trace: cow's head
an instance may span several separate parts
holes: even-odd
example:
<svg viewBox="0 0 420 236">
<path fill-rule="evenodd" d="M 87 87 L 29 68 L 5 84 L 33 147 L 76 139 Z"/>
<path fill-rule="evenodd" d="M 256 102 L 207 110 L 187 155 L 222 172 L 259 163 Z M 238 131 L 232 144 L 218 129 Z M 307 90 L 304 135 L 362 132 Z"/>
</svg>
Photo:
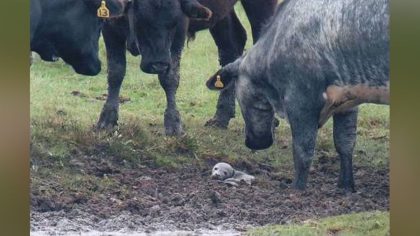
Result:
<svg viewBox="0 0 420 236">
<path fill-rule="evenodd" d="M 227 65 L 220 70 L 208 80 L 206 84 L 209 89 L 214 90 L 222 90 L 231 86 L 235 86 L 237 100 L 238 100 L 245 123 L 245 130 L 246 138 L 245 143 L 248 148 L 255 150 L 266 149 L 272 145 L 274 137 L 274 129 L 276 121 L 274 117 L 274 109 L 267 98 L 264 86 L 259 79 L 252 78 L 240 69 L 242 60 L 241 57 L 234 62 Z"/>
<path fill-rule="evenodd" d="M 59 46 L 66 45 L 60 49 L 60 56 L 65 61 L 72 65 L 76 72 L 87 75 L 95 75 L 99 73 L 101 69 L 101 64 L 97 54 L 99 49 L 98 44 L 100 33 L 104 20 L 103 18 L 99 18 L 97 13 L 102 1 L 100 0 L 82 0 L 85 10 L 81 10 L 73 15 L 66 13 L 73 18 L 69 19 L 69 23 L 68 27 L 72 27 L 66 31 L 72 35 L 66 39 L 70 41 Z M 122 17 L 128 4 L 129 0 L 105 0 L 106 6 L 109 10 L 109 18 Z"/>
<path fill-rule="evenodd" d="M 33 44 L 50 45 L 50 48 L 40 47 L 36 51 L 42 54 L 54 52 L 54 55 L 61 57 L 64 61 L 72 66 L 77 73 L 88 75 L 95 75 L 99 73 L 101 69 L 101 63 L 98 57 L 98 44 L 101 28 L 103 24 L 103 20 L 97 16 L 97 11 L 101 4 L 101 0 L 66 0 L 64 1 L 49 1 L 45 3 L 49 8 L 42 12 L 42 19 L 45 23 L 41 27 L 43 32 L 46 32 L 47 36 L 41 36 L 39 40 L 46 40 L 43 42 Z M 110 17 L 117 17 L 122 16 L 129 0 L 106 0 L 106 5 L 110 13 Z M 47 52 L 46 49 L 52 49 Z"/>
<path fill-rule="evenodd" d="M 208 20 L 212 14 L 210 10 L 202 5 L 196 0 L 132 0 L 132 3 L 128 10 L 128 17 L 130 25 L 130 34 L 134 34 L 135 41 L 142 56 L 140 67 L 143 72 L 155 74 L 168 72 L 171 66 L 171 48 L 176 32 L 184 34 L 187 26 L 187 17 L 198 19 Z"/>
</svg>

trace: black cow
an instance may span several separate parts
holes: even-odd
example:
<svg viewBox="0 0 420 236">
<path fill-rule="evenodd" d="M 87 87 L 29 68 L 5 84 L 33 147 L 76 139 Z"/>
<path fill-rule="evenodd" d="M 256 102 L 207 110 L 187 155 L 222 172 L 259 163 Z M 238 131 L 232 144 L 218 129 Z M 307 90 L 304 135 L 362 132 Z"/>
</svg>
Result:
<svg viewBox="0 0 420 236">
<path fill-rule="evenodd" d="M 106 22 L 103 30 L 103 34 L 107 51 L 108 65 L 108 97 L 97 124 L 97 129 L 108 129 L 117 125 L 119 105 L 118 101 L 119 91 L 126 72 L 126 48 L 134 55 L 142 55 L 140 67 L 146 73 L 158 74 L 160 83 L 165 91 L 167 99 L 167 107 L 164 118 L 165 131 L 167 135 L 178 135 L 183 133 L 180 116 L 176 106 L 175 96 L 179 81 L 179 68 L 181 55 L 187 35 L 193 38 L 194 33 L 200 30 L 209 28 L 212 35 L 218 47 L 220 64 L 224 65 L 233 61 L 242 54 L 246 40 L 246 33 L 234 11 L 233 7 L 237 0 L 133 0 L 128 7 L 126 17 Z M 252 26 L 254 41 L 258 39 L 263 24 L 274 12 L 278 0 L 241 0 Z M 225 90 L 220 94 L 216 115 L 208 124 L 226 127 L 229 121 L 234 115 L 235 106 L 234 90 Z"/>
<path fill-rule="evenodd" d="M 77 73 L 88 75 L 95 75 L 99 73 L 101 69 L 101 64 L 98 57 L 98 42 L 103 21 L 97 15 L 97 10 L 101 5 L 101 0 L 31 0 L 30 13 L 30 43 L 31 51 L 37 52 L 43 60 L 54 61 L 59 57 L 72 66 Z M 110 17 L 116 17 L 122 15 L 128 0 L 106 0 L 106 5 L 110 12 Z"/>
<path fill-rule="evenodd" d="M 279 8 L 257 43 L 244 56 L 220 70 L 208 80 L 207 85 L 210 89 L 221 89 L 231 87 L 234 80 L 237 96 L 246 125 L 246 146 L 252 149 L 265 149 L 273 144 L 273 122 L 275 113 L 285 115 L 291 125 L 295 173 L 294 188 L 305 189 L 316 142 L 317 131 L 329 117 L 333 116 L 333 131 L 335 146 L 341 160 L 341 167 L 338 186 L 350 190 L 354 190 L 354 184 L 352 168 L 352 155 L 355 143 L 358 111 L 356 106 L 362 103 L 389 104 L 389 0 L 286 0 Z"/>
</svg>

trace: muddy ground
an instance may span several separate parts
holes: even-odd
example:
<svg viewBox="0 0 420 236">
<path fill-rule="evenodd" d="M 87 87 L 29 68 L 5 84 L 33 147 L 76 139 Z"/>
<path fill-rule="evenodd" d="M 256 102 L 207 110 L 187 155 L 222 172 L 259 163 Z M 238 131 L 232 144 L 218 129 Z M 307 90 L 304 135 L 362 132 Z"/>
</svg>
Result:
<svg viewBox="0 0 420 236">
<path fill-rule="evenodd" d="M 159 230 L 180 230 L 193 231 L 197 229 L 226 229 L 241 232 L 251 227 L 269 224 L 285 224 L 334 215 L 373 210 L 389 210 L 389 168 L 377 169 L 365 166 L 355 166 L 354 170 L 357 192 L 346 194 L 336 187 L 339 164 L 339 159 L 321 156 L 315 160 L 312 166 L 307 191 L 301 192 L 291 189 L 293 170 L 289 167 L 274 171 L 267 165 L 248 162 L 233 163 L 234 167 L 256 176 L 256 182 L 250 186 L 243 184 L 237 187 L 226 185 L 210 178 L 210 169 L 218 161 L 210 157 L 202 167 L 185 166 L 180 170 L 139 166 L 135 168 L 126 168 L 123 163 L 109 159 L 85 156 L 70 161 L 75 174 L 94 177 L 112 183 L 105 187 L 96 185 L 93 181 L 85 181 L 75 190 L 70 191 L 61 186 L 59 179 L 67 177 L 53 174 L 47 178 L 39 173 L 42 168 L 57 168 L 46 163 L 38 163 L 36 170 L 32 170 L 31 213 L 31 231 L 46 231 L 55 232 L 100 230 L 101 231 L 116 231 L 153 232 Z"/>
</svg>

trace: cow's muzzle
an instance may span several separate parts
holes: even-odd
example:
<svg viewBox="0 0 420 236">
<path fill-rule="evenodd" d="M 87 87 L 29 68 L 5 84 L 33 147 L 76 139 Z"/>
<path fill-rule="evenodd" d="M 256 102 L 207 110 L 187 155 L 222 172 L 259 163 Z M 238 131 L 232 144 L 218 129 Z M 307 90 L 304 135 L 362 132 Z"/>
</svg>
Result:
<svg viewBox="0 0 420 236">
<path fill-rule="evenodd" d="M 90 76 L 94 76 L 98 74 L 101 70 L 101 63 L 99 60 L 96 60 L 92 61 L 84 63 L 80 63 L 76 65 L 73 65 L 74 70 L 79 74 Z"/>
<path fill-rule="evenodd" d="M 153 74 L 158 74 L 167 73 L 170 68 L 170 67 L 169 63 L 161 62 L 153 62 L 155 63 L 150 63 L 143 65 L 141 65 L 141 69 L 146 73 Z"/>
<path fill-rule="evenodd" d="M 270 134 L 270 136 L 259 137 L 255 137 L 251 135 L 246 135 L 245 145 L 249 148 L 253 150 L 260 150 L 269 148 L 273 143 L 273 138 Z"/>
</svg>

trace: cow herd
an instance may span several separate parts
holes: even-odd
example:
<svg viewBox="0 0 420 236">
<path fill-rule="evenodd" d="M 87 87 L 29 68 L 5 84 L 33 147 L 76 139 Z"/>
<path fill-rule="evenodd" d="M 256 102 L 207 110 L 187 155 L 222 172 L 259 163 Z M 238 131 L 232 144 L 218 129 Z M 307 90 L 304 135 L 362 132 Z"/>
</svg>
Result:
<svg viewBox="0 0 420 236">
<path fill-rule="evenodd" d="M 244 55 L 246 33 L 234 10 L 235 0 L 31 0 L 30 46 L 43 60 L 52 61 L 61 58 L 73 67 L 76 73 L 93 76 L 100 72 L 101 66 L 98 56 L 98 43 L 101 31 L 105 42 L 108 65 L 108 96 L 96 126 L 98 130 L 111 129 L 118 124 L 119 94 L 126 70 L 126 51 L 135 56 L 141 55 L 140 68 L 144 72 L 157 75 L 166 95 L 167 105 L 164 116 L 165 134 L 170 135 L 179 135 L 183 133 L 181 118 L 177 108 L 175 97 L 180 78 L 179 71 L 182 50 L 187 38 L 192 38 L 197 31 L 209 29 L 218 49 L 221 68 L 207 82 L 207 88 L 220 91 L 216 113 L 205 125 L 226 128 L 235 111 L 235 99 L 238 100 L 245 123 L 246 146 L 254 150 L 269 148 L 273 142 L 277 115 L 287 120 L 291 126 L 295 172 L 294 188 L 305 189 L 316 141 L 317 131 L 329 118 L 333 118 L 334 143 L 341 160 L 341 167 L 338 186 L 348 191 L 354 191 L 352 156 L 355 143 L 358 111 L 356 106 L 363 103 L 389 104 L 389 0 L 286 0 L 279 4 L 277 0 L 240 0 L 251 25 L 254 44 Z"/>
</svg>

